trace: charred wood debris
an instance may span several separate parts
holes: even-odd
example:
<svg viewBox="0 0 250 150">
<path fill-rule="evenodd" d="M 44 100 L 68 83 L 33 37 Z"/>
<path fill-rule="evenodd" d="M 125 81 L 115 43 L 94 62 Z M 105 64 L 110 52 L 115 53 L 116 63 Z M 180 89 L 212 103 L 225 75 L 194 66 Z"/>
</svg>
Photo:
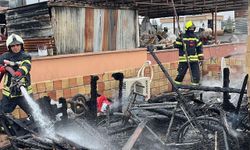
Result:
<svg viewBox="0 0 250 150">
<path fill-rule="evenodd" d="M 248 76 L 247 74 L 243 80 L 241 89 L 229 88 L 229 77 L 230 73 L 228 68 L 224 69 L 223 87 L 189 86 L 176 86 L 172 79 L 155 54 L 152 47 L 148 46 L 148 50 L 160 67 L 166 77 L 173 86 L 174 92 L 164 93 L 160 95 L 152 97 L 146 102 L 143 96 L 132 90 L 129 96 L 126 100 L 122 99 L 122 83 L 124 77 L 122 73 L 114 73 L 111 77 L 120 82 L 119 85 L 118 103 L 124 103 L 120 107 L 112 108 L 112 105 L 104 115 L 97 116 L 96 99 L 99 95 L 97 89 L 98 76 L 91 76 L 91 94 L 90 98 L 80 94 L 78 94 L 68 101 L 62 97 L 57 101 L 61 106 L 59 109 L 57 105 L 51 103 L 50 97 L 44 97 L 37 100 L 42 109 L 44 115 L 55 121 L 53 125 L 57 129 L 63 128 L 64 126 L 71 127 L 70 132 L 77 129 L 89 134 L 102 144 L 101 148 L 92 148 L 95 149 L 121 149 L 125 150 L 136 149 L 208 149 L 224 149 L 226 150 L 249 149 L 249 128 L 250 130 L 246 92 L 246 87 Z M 91 147 L 82 145 L 74 140 L 58 134 L 56 136 L 57 140 L 41 135 L 39 127 L 37 127 L 32 119 L 16 119 L 12 116 L 8 114 L 1 114 L 1 124 L 3 132 L 8 141 L 2 149 L 26 149 L 63 150 L 74 149 L 78 150 L 87 149 L 92 149 Z M 223 103 L 213 103 L 203 98 L 204 91 L 211 91 L 223 93 Z M 235 93 L 239 94 L 237 106 L 234 106 L 230 101 L 230 93 Z M 80 142 L 86 140 L 90 137 L 81 136 Z M 58 114 L 62 115 L 58 119 Z M 111 102 L 115 100 L 109 99 Z"/>
</svg>

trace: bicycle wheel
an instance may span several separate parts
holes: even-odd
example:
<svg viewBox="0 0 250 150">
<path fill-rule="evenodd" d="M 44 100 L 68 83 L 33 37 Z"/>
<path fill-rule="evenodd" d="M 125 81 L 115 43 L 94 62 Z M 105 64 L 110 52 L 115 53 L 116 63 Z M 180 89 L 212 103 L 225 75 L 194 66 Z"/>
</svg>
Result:
<svg viewBox="0 0 250 150">
<path fill-rule="evenodd" d="M 176 142 L 179 143 L 202 143 L 202 145 L 200 145 L 202 149 L 216 149 L 214 148 L 221 149 L 228 149 L 233 147 L 231 146 L 233 143 L 230 139 L 233 137 L 229 136 L 225 126 L 217 119 L 211 117 L 201 116 L 194 119 L 189 122 L 184 123 L 178 132 Z M 205 132 L 206 138 L 204 137 L 195 125 L 194 123 L 197 123 L 201 125 Z M 233 146 L 237 146 L 237 144 Z"/>
<path fill-rule="evenodd" d="M 72 102 L 74 102 L 69 104 L 71 104 L 71 108 L 74 113 L 78 116 L 86 115 L 89 111 L 89 108 L 87 104 L 87 100 L 84 95 L 80 94 L 75 95 L 72 99 Z"/>
</svg>

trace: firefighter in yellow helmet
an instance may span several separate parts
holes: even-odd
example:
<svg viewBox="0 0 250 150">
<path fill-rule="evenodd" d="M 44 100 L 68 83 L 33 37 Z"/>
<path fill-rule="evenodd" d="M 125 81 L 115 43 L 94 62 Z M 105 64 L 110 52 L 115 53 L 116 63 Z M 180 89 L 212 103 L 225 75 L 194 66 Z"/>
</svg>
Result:
<svg viewBox="0 0 250 150">
<path fill-rule="evenodd" d="M 193 78 L 193 81 L 191 81 L 193 85 L 198 85 L 200 81 L 200 77 L 199 62 L 204 60 L 203 52 L 202 43 L 199 39 L 195 34 L 194 32 L 196 27 L 192 21 L 188 21 L 185 25 L 185 34 L 182 35 L 178 38 L 177 39 L 175 43 L 175 47 L 179 49 L 179 57 L 178 74 L 175 80 L 175 83 L 180 85 L 183 80 L 187 71 L 188 67 L 187 57 L 185 55 L 185 50 L 187 53 L 190 64 L 191 69 Z M 183 39 L 183 43 L 182 41 Z"/>
<path fill-rule="evenodd" d="M 30 78 L 31 60 L 31 56 L 27 53 L 24 52 L 24 42 L 22 38 L 18 35 L 14 34 L 12 34 L 7 38 L 6 43 L 8 50 L 9 51 L 5 53 L 0 56 L 0 71 L 1 75 L 4 75 L 3 82 L 3 87 L 2 94 L 3 92 L 3 97 L 0 103 L 0 111 L 4 113 L 9 113 L 13 112 L 13 111 L 17 105 L 22 109 L 28 114 L 30 114 L 31 113 L 30 108 L 23 96 L 20 90 L 20 88 L 17 88 L 13 86 L 15 90 L 12 90 L 11 85 L 13 85 L 13 79 L 20 79 L 21 82 L 25 84 L 25 87 L 28 93 L 28 94 L 32 94 L 32 91 Z"/>
</svg>

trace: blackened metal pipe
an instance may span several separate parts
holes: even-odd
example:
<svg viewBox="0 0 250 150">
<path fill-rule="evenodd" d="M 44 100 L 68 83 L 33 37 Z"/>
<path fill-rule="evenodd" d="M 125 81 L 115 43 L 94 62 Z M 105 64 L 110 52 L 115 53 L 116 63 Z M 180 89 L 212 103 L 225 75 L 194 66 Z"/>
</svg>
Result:
<svg viewBox="0 0 250 150">
<path fill-rule="evenodd" d="M 234 105 L 230 102 L 230 100 L 231 96 L 230 96 L 229 92 L 223 92 L 223 102 L 222 107 L 223 105 L 224 110 L 229 111 L 234 111 L 235 109 Z M 230 73 L 229 68 L 224 68 L 223 71 L 223 88 L 229 88 L 230 78 L 229 80 Z"/>
<path fill-rule="evenodd" d="M 97 88 L 97 82 L 99 79 L 99 77 L 97 76 L 91 75 L 91 84 L 90 82 L 91 88 L 91 92 L 90 90 L 91 98 L 90 106 L 90 110 L 93 114 L 95 118 L 97 114 L 97 99 L 98 95 Z"/>
<path fill-rule="evenodd" d="M 247 74 L 244 79 L 243 84 L 241 90 L 241 91 L 238 102 L 236 109 L 236 114 L 239 114 L 240 107 L 242 102 L 243 97 L 245 88 L 246 88 L 248 79 L 248 74 Z"/>
<path fill-rule="evenodd" d="M 221 92 L 237 93 L 241 93 L 241 89 L 231 88 L 214 87 L 204 86 L 200 86 L 184 85 L 178 85 L 179 88 L 182 89 L 198 90 L 204 91 L 208 91 Z M 247 92 L 246 90 L 243 91 L 245 95 Z"/>
<path fill-rule="evenodd" d="M 118 111 L 120 111 L 121 113 L 122 109 L 122 93 L 123 81 L 124 77 L 123 73 L 119 72 L 117 73 L 113 73 L 112 76 L 114 79 L 119 81 L 119 89 L 118 98 L 119 104 Z"/>
</svg>

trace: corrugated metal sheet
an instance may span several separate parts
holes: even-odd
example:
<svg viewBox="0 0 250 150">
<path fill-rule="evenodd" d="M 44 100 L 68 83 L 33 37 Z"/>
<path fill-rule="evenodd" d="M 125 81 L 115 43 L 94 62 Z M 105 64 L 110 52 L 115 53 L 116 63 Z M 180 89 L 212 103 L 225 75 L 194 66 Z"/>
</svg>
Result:
<svg viewBox="0 0 250 150">
<path fill-rule="evenodd" d="M 51 10 L 52 12 L 54 35 L 56 45 L 58 52 L 58 54 L 62 54 L 75 53 L 83 52 L 85 44 L 85 37 L 84 39 L 85 33 L 85 27 L 84 29 L 85 23 L 85 10 L 81 8 L 77 9 L 72 7 L 53 7 Z"/>
<path fill-rule="evenodd" d="M 104 19 L 103 15 L 104 13 L 104 9 L 97 9 L 94 14 L 95 22 L 96 25 L 94 29 L 94 42 L 95 44 L 93 46 L 93 51 L 96 52 L 101 51 L 102 49 L 103 38 L 103 34 L 102 30 L 104 26 Z"/>
<path fill-rule="evenodd" d="M 117 49 L 129 49 L 134 48 L 140 46 L 138 45 L 139 41 L 139 34 L 138 17 L 136 12 L 134 11 L 119 10 L 118 13 L 119 18 L 118 20 L 116 41 L 117 45 Z"/>
<path fill-rule="evenodd" d="M 20 7 L 13 9 L 8 10 L 6 13 L 7 30 L 9 35 L 12 33 L 15 33 L 21 35 L 24 39 L 31 38 L 44 37 L 48 37 L 53 35 L 52 27 L 50 18 L 50 14 L 48 6 L 46 2 L 42 3 L 33 5 L 28 5 L 24 7 Z"/>
<path fill-rule="evenodd" d="M 94 34 L 93 36 L 94 32 L 94 9 L 92 9 L 86 8 L 85 11 L 85 32 L 84 36 L 85 40 L 85 52 L 89 52 L 93 51 L 93 38 Z"/>
<path fill-rule="evenodd" d="M 59 54 L 73 53 L 86 52 L 92 52 L 112 50 L 122 49 L 133 48 L 137 47 L 137 27 L 138 29 L 137 10 L 121 9 L 106 9 L 92 8 L 70 7 L 52 7 L 53 24 L 55 41 L 57 49 Z"/>
</svg>

